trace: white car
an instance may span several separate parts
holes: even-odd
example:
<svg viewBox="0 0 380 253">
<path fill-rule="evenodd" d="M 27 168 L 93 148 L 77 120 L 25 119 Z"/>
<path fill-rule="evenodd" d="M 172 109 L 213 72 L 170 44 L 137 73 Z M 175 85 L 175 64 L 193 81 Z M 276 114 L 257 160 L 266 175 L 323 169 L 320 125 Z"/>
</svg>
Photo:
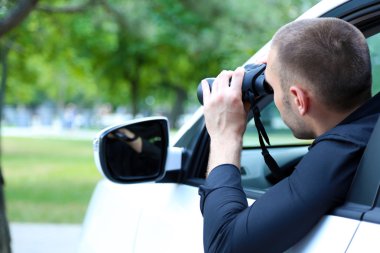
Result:
<svg viewBox="0 0 380 253">
<path fill-rule="evenodd" d="M 94 192 L 85 218 L 79 250 L 80 253 L 111 252 L 131 252 L 135 253 L 158 252 L 203 252 L 203 220 L 199 205 L 198 187 L 204 182 L 209 148 L 209 138 L 205 129 L 202 108 L 200 107 L 191 120 L 184 125 L 169 144 L 168 137 L 168 121 L 163 118 L 148 118 L 108 128 L 101 132 L 94 142 L 95 159 L 98 167 L 106 178 L 99 182 Z M 347 202 L 323 217 L 317 225 L 299 242 L 287 252 L 380 252 L 380 160 L 379 156 L 380 144 L 380 122 L 378 122 L 348 195 Z M 373 77 L 373 94 L 380 90 L 380 0 L 324 0 L 298 18 L 327 17 L 338 17 L 351 23 L 360 29 L 367 38 L 371 54 Z M 275 108 L 272 95 L 259 101 L 263 122 L 273 143 L 269 150 L 282 169 L 292 169 L 307 151 L 307 143 L 294 139 L 290 131 L 283 125 Z M 260 147 L 253 122 L 247 122 L 247 130 L 245 134 L 242 155 L 242 182 L 250 204 L 275 183 L 269 180 L 271 173 L 263 161 Z M 150 140 L 154 145 L 149 151 L 154 158 L 145 157 L 134 158 L 132 153 L 128 154 L 128 159 L 123 163 L 129 163 L 130 167 L 144 167 L 143 170 L 123 172 L 112 159 L 118 159 L 117 152 L 111 152 L 120 139 L 135 140 L 137 135 Z M 244 64 L 250 63 L 269 49 L 265 46 Z M 123 137 L 117 135 L 123 128 L 128 130 Z M 124 153 L 129 148 L 135 149 L 139 147 L 124 147 Z"/>
</svg>

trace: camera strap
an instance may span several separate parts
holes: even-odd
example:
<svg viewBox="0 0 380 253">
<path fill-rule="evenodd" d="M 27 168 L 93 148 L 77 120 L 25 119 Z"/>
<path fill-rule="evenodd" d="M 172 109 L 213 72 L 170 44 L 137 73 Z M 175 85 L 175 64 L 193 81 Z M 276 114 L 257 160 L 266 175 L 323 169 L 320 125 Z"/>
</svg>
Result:
<svg viewBox="0 0 380 253">
<path fill-rule="evenodd" d="M 275 178 L 279 179 L 283 178 L 284 174 L 279 167 L 277 163 L 274 159 L 270 154 L 265 144 L 265 142 L 269 145 L 270 145 L 270 141 L 263 124 L 260 118 L 260 111 L 256 104 L 254 97 L 252 93 L 249 95 L 249 99 L 251 104 L 251 108 L 250 108 L 253 114 L 254 121 L 257 131 L 259 139 L 260 145 L 262 151 L 262 155 L 266 164 L 272 173 Z"/>
</svg>

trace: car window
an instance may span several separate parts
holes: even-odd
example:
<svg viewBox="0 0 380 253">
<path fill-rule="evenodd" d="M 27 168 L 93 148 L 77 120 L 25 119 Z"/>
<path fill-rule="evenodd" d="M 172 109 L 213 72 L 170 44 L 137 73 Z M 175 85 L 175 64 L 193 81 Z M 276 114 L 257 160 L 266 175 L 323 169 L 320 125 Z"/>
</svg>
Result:
<svg viewBox="0 0 380 253">
<path fill-rule="evenodd" d="M 276 107 L 272 101 L 267 107 L 262 110 L 261 115 L 261 119 L 269 137 L 271 145 L 275 146 L 282 145 L 290 145 L 307 144 L 312 142 L 310 141 L 300 140 L 295 138 L 292 133 L 290 129 L 285 125 L 280 116 L 279 112 Z M 372 93 L 373 95 L 377 94 L 380 90 L 380 34 L 376 34 L 366 39 L 369 46 L 372 64 L 372 70 L 373 80 Z M 259 147 L 259 142 L 256 128 L 253 119 L 247 125 L 246 132 L 243 139 L 243 147 Z"/>
<path fill-rule="evenodd" d="M 312 142 L 309 140 L 304 140 L 296 139 L 293 135 L 291 131 L 285 124 L 282 120 L 280 114 L 275 105 L 273 101 L 261 111 L 261 120 L 268 135 L 270 140 L 270 144 L 273 146 L 308 144 Z M 247 125 L 247 128 L 243 138 L 243 147 L 259 147 L 260 144 L 259 141 L 257 132 L 253 118 Z"/>
</svg>

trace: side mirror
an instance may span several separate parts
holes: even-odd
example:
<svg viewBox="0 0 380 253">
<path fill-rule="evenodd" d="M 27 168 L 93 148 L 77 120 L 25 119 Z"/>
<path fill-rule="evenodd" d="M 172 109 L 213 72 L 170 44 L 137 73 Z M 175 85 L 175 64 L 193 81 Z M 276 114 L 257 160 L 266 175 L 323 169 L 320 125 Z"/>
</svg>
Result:
<svg viewBox="0 0 380 253">
<path fill-rule="evenodd" d="M 169 129 L 167 119 L 162 117 L 153 117 L 132 121 L 125 124 L 113 126 L 102 130 L 94 140 L 94 150 L 95 162 L 99 170 L 105 177 L 114 182 L 121 183 L 130 183 L 160 180 L 165 175 L 165 165 L 167 156 Z"/>
</svg>

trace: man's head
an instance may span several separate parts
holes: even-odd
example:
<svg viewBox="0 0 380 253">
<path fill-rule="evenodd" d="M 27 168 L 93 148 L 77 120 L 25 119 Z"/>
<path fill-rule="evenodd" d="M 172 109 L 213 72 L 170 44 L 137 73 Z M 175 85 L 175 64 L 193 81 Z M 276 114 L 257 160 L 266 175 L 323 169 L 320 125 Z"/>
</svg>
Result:
<svg viewBox="0 0 380 253">
<path fill-rule="evenodd" d="M 269 83 L 274 87 L 276 104 L 280 111 L 284 120 L 293 131 L 298 138 L 308 138 L 313 134 L 305 132 L 297 134 L 297 129 L 306 127 L 298 115 L 293 115 L 291 105 L 292 95 L 297 95 L 297 91 L 306 92 L 306 99 L 312 99 L 324 105 L 334 112 L 341 113 L 350 111 L 361 104 L 371 96 L 371 66 L 368 46 L 362 33 L 356 28 L 343 20 L 332 18 L 318 18 L 295 21 L 283 27 L 274 35 L 269 55 L 266 75 L 270 77 Z"/>
</svg>

